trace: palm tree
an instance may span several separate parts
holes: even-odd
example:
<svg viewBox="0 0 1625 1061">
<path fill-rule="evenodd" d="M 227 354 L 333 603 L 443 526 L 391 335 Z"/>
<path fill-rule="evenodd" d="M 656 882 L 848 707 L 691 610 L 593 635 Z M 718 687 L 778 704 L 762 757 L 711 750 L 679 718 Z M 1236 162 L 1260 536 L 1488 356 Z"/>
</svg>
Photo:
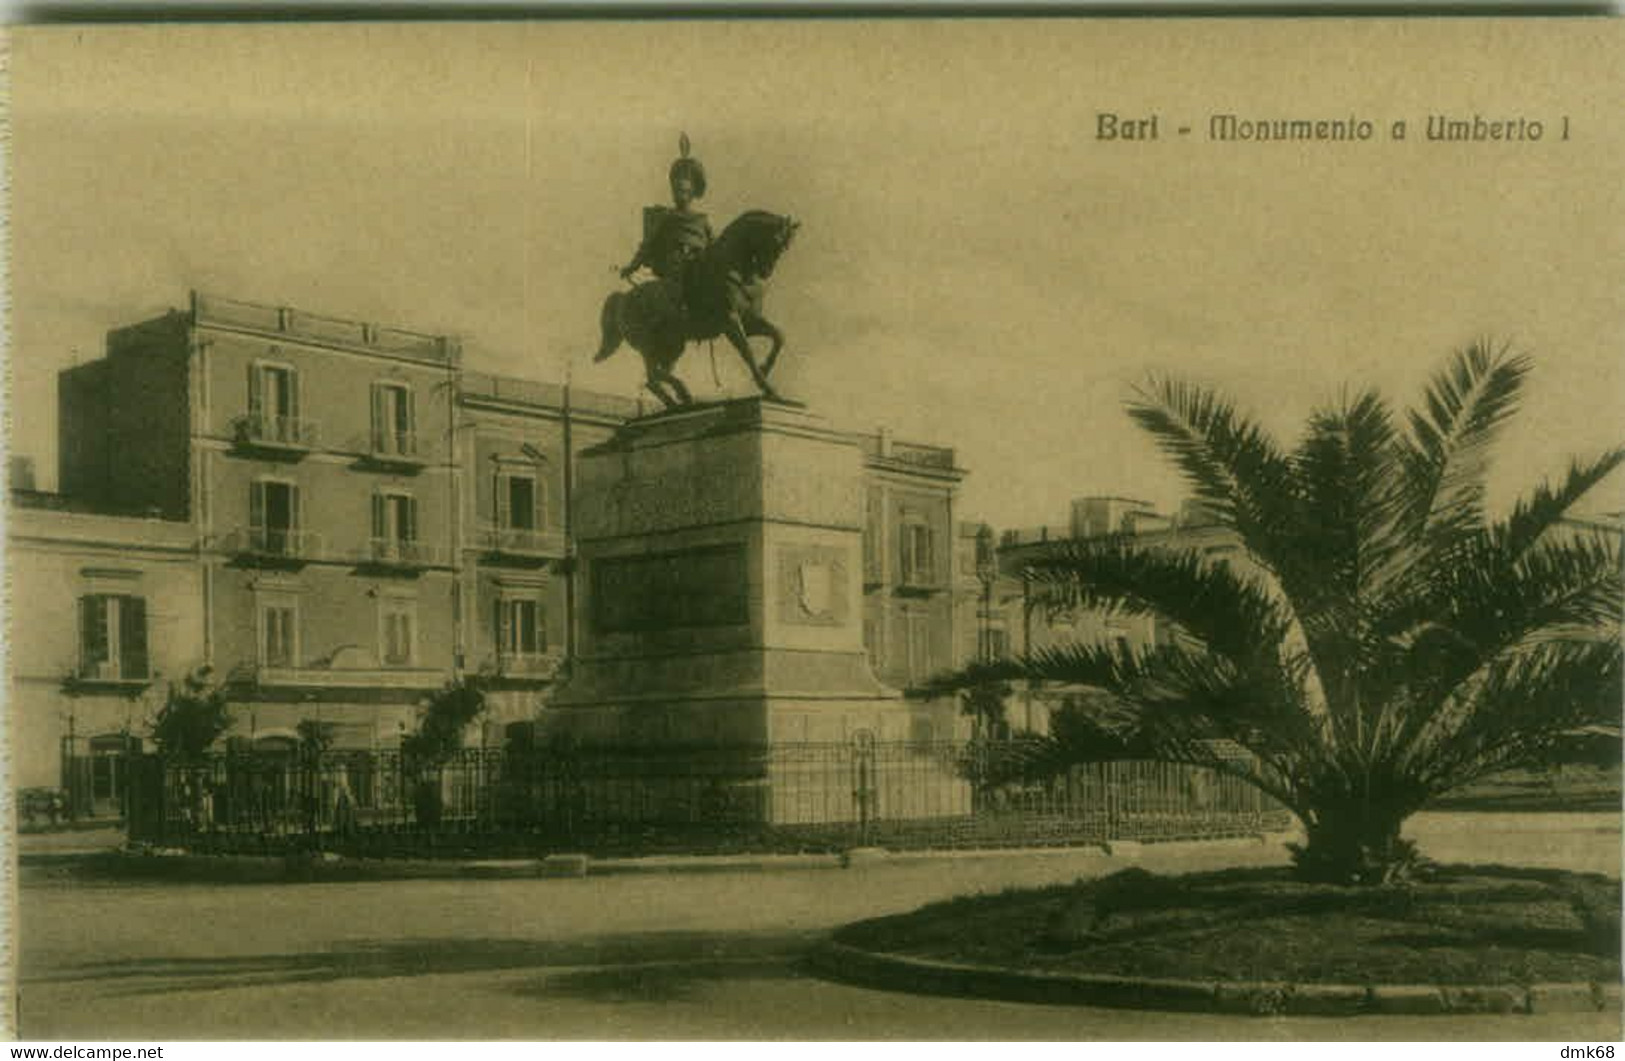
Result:
<svg viewBox="0 0 1625 1061">
<path fill-rule="evenodd" d="M 1617 533 L 1561 533 L 1570 506 L 1625 460 L 1625 448 L 1572 464 L 1562 481 L 1537 487 L 1499 521 L 1485 517 L 1483 482 L 1491 439 L 1515 407 L 1530 361 L 1477 345 L 1455 356 L 1401 426 L 1375 392 L 1363 392 L 1312 414 L 1298 447 L 1288 452 L 1212 391 L 1174 380 L 1152 380 L 1129 405 L 1132 417 L 1154 436 L 1219 523 L 1232 531 L 1250 555 L 1252 572 L 1175 548 L 1150 549 L 1127 537 L 1062 543 L 1026 565 L 1038 606 L 1102 608 L 1157 616 L 1173 624 L 1175 636 L 1147 648 L 1077 644 L 969 668 L 940 682 L 945 688 L 1018 678 L 1090 684 L 1131 707 L 1157 757 L 1238 774 L 1298 814 L 1308 841 L 1295 851 L 1299 874 L 1312 879 L 1374 883 L 1404 875 L 1416 853 L 1399 835 L 1403 821 L 1431 798 L 1494 771 L 1538 758 L 1564 733 L 1589 724 L 1618 724 L 1621 691 L 1620 548 Z M 1252 754 L 1246 761 L 1220 755 L 1217 740 L 1237 742 Z"/>
</svg>

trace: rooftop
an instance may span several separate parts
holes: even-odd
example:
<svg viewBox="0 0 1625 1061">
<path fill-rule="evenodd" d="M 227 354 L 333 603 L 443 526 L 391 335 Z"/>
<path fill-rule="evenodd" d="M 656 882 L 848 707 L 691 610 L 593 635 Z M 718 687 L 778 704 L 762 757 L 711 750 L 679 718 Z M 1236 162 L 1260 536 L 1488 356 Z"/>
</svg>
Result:
<svg viewBox="0 0 1625 1061">
<path fill-rule="evenodd" d="M 222 327 L 276 336 L 323 345 L 410 359 L 438 365 L 457 365 L 461 357 L 461 345 L 455 338 L 317 314 L 287 306 L 274 306 L 227 298 L 193 291 L 191 295 L 191 314 L 196 325 Z"/>
<path fill-rule="evenodd" d="M 857 438 L 865 457 L 873 461 L 890 462 L 950 472 L 956 471 L 955 451 L 951 448 L 894 440 L 885 432 L 871 434 L 859 434 Z"/>
</svg>

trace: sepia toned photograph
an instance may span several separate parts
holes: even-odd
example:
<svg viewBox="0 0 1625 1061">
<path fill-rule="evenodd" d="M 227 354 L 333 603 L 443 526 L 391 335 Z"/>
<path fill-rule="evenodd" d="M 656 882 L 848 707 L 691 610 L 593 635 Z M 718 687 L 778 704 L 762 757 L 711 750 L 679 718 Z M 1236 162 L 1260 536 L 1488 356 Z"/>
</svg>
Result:
<svg viewBox="0 0 1625 1061">
<path fill-rule="evenodd" d="M 7 34 L 6 651 L 13 1037 L 34 1042 L 652 1040 L 1618 1041 L 1621 1037 L 1621 549 L 1625 542 L 1625 34 L 1613 19 L 891 18 L 37 24 Z"/>
</svg>

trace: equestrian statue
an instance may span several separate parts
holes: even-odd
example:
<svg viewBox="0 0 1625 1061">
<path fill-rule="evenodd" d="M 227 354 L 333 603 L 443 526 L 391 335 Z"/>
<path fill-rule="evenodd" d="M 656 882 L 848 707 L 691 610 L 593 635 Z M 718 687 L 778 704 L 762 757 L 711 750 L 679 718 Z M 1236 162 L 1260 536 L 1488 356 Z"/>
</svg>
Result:
<svg viewBox="0 0 1625 1061">
<path fill-rule="evenodd" d="M 602 343 L 593 361 L 604 361 L 626 341 L 643 356 L 647 372 L 646 387 L 669 408 L 693 403 L 692 393 L 673 372 L 689 341 L 727 338 L 744 361 L 763 396 L 780 399 L 768 378 L 785 341 L 781 331 L 761 315 L 765 285 L 800 224 L 791 218 L 753 209 L 739 216 L 714 239 L 708 217 L 693 206 L 706 192 L 705 170 L 698 159 L 691 156 L 687 134 L 680 138 L 680 157 L 670 166 L 669 179 L 673 205 L 645 208 L 643 240 L 631 262 L 619 271 L 622 278 L 633 282 L 632 289 L 608 295 L 601 312 Z M 759 365 L 748 340 L 757 336 L 768 338 L 773 345 Z M 634 278 L 645 266 L 655 277 L 638 283 Z"/>
</svg>

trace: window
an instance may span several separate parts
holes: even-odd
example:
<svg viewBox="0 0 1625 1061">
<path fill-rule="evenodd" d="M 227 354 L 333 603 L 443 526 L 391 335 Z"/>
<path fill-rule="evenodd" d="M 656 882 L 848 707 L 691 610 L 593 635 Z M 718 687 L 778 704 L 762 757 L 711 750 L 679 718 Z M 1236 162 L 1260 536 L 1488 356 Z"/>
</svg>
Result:
<svg viewBox="0 0 1625 1061">
<path fill-rule="evenodd" d="M 260 611 L 260 665 L 269 668 L 289 668 L 297 666 L 298 656 L 298 614 L 296 605 L 284 602 L 262 604 Z"/>
<path fill-rule="evenodd" d="M 254 362 L 249 366 L 248 387 L 248 404 L 250 419 L 259 439 L 271 441 L 296 443 L 301 441 L 302 433 L 299 418 L 299 393 L 297 373 L 293 366 L 266 362 Z"/>
<path fill-rule="evenodd" d="M 255 548 L 278 555 L 296 555 L 299 550 L 299 493 L 297 485 L 277 480 L 259 480 L 251 483 L 250 516 L 251 532 Z"/>
<path fill-rule="evenodd" d="M 878 669 L 881 665 L 882 658 L 880 625 L 878 619 L 871 617 L 865 617 L 863 624 L 863 641 L 871 667 Z"/>
<path fill-rule="evenodd" d="M 922 520 L 909 520 L 900 527 L 901 563 L 902 582 L 906 585 L 925 586 L 933 584 L 932 536 L 929 525 Z"/>
<path fill-rule="evenodd" d="M 497 474 L 495 487 L 496 509 L 496 522 L 499 527 L 518 530 L 537 530 L 543 525 L 542 492 L 536 475 L 530 469 L 524 472 L 504 470 Z"/>
<path fill-rule="evenodd" d="M 415 658 L 415 602 L 401 599 L 384 599 L 380 606 L 380 657 L 385 666 L 407 666 L 412 664 Z"/>
<path fill-rule="evenodd" d="M 932 674 L 930 631 L 926 613 L 917 611 L 911 611 L 904 614 L 906 635 L 907 667 L 907 679 L 912 684 L 923 681 Z"/>
<path fill-rule="evenodd" d="M 534 529 L 536 525 L 536 485 L 534 479 L 526 476 L 510 475 L 508 479 L 507 509 L 511 526 L 517 529 Z"/>
<path fill-rule="evenodd" d="M 408 385 L 395 383 L 375 383 L 372 390 L 372 448 L 375 453 L 388 455 L 411 456 L 416 454 L 414 393 Z"/>
<path fill-rule="evenodd" d="M 149 677 L 145 599 L 136 596 L 96 594 L 82 597 L 80 601 L 80 677 L 109 680 L 143 680 Z"/>
<path fill-rule="evenodd" d="M 547 642 L 544 613 L 539 600 L 523 598 L 503 598 L 496 603 L 495 633 L 499 657 L 503 659 L 515 659 L 540 655 L 547 651 Z"/>
<path fill-rule="evenodd" d="M 410 554 L 417 540 L 416 501 L 411 495 L 397 492 L 378 492 L 373 495 L 372 516 L 372 537 L 375 557 L 403 558 Z"/>
<path fill-rule="evenodd" d="M 1003 627 L 991 626 L 984 631 L 983 658 L 989 660 L 996 660 L 1005 658 L 1008 654 L 1008 637 L 1007 632 Z"/>
</svg>

